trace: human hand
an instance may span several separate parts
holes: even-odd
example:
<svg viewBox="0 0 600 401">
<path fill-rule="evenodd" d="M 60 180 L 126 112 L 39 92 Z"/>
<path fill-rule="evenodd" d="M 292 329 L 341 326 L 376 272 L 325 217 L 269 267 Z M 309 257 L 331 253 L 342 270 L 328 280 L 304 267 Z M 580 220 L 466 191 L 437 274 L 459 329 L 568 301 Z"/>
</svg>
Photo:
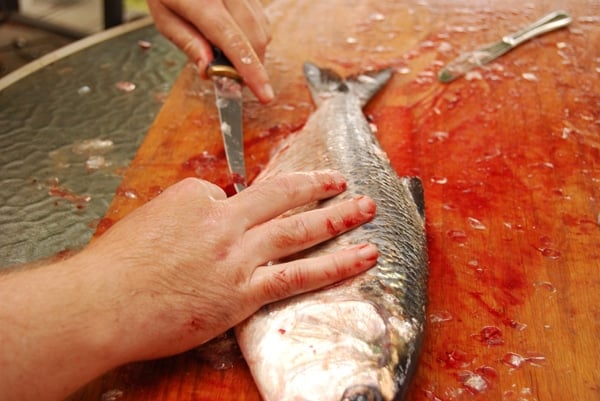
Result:
<svg viewBox="0 0 600 401">
<path fill-rule="evenodd" d="M 251 186 L 229 199 L 219 187 L 199 179 L 186 179 L 174 185 L 152 201 L 132 213 L 105 233 L 81 254 L 89 260 L 103 260 L 106 269 L 117 265 L 112 277 L 115 287 L 111 294 L 121 322 L 125 323 L 118 336 L 120 352 L 129 356 L 122 362 L 166 356 L 195 347 L 241 322 L 265 304 L 327 285 L 356 274 L 375 265 L 378 250 L 372 245 L 362 244 L 324 256 L 281 263 L 277 261 L 355 227 L 371 219 L 377 207 L 371 198 L 362 197 L 340 202 L 324 208 L 300 213 L 289 217 L 277 217 L 288 210 L 337 195 L 345 189 L 345 179 L 337 172 L 315 172 L 284 175 Z"/>
<path fill-rule="evenodd" d="M 181 0 L 146 0 L 158 30 L 182 50 L 197 66 L 202 76 L 206 77 L 205 72 L 207 65 L 213 58 L 211 43 L 220 48 L 230 60 L 249 88 L 261 102 L 266 103 L 274 97 L 267 73 L 262 63 L 267 45 L 271 39 L 269 23 L 259 0 L 207 0 L 203 1 Z"/>
</svg>

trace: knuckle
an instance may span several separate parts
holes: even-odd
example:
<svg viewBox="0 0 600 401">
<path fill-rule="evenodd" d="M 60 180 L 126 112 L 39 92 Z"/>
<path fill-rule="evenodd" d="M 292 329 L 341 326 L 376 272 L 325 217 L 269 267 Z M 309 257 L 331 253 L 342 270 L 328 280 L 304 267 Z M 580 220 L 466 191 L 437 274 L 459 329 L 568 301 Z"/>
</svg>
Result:
<svg viewBox="0 0 600 401">
<path fill-rule="evenodd" d="M 327 232 L 332 236 L 335 236 L 339 234 L 343 231 L 342 226 L 341 219 L 329 218 L 326 221 Z"/>
<path fill-rule="evenodd" d="M 336 253 L 331 256 L 331 270 L 333 273 L 333 277 L 340 278 L 348 276 L 350 271 L 350 267 L 347 262 L 348 262 L 345 253 Z"/>
<path fill-rule="evenodd" d="M 224 191 L 218 186 L 207 181 L 192 177 L 188 177 L 180 181 L 177 185 L 186 193 L 196 197 L 207 197 L 213 200 L 218 200 L 225 199 L 226 195 Z"/>
<path fill-rule="evenodd" d="M 190 59 L 193 58 L 196 46 L 196 42 L 194 38 L 192 37 L 187 37 L 180 39 L 179 43 L 175 43 Z"/>
<path fill-rule="evenodd" d="M 286 297 L 290 294 L 290 290 L 291 286 L 286 270 L 280 270 L 272 275 L 268 280 L 266 280 L 263 286 L 263 293 L 267 300 L 276 300 L 281 299 Z"/>
<path fill-rule="evenodd" d="M 329 216 L 326 220 L 326 224 L 327 230 L 330 235 L 337 235 L 347 231 L 361 224 L 365 220 L 358 206 L 352 200 L 334 205 L 330 210 Z"/>
<path fill-rule="evenodd" d="M 330 170 L 324 170 L 313 173 L 315 190 L 318 191 L 323 191 L 327 192 L 332 191 L 340 192 L 346 190 L 346 182 L 340 173 Z"/>
<path fill-rule="evenodd" d="M 272 242 L 274 246 L 281 249 L 285 249 L 295 245 L 310 242 L 313 238 L 311 231 L 304 221 L 300 218 L 293 217 L 286 220 L 286 224 L 282 224 L 275 228 L 272 234 Z"/>
<path fill-rule="evenodd" d="M 191 190 L 196 188 L 199 184 L 201 182 L 199 179 L 192 177 L 187 177 L 179 181 L 178 185 L 183 188 L 187 190 Z"/>
<path fill-rule="evenodd" d="M 295 178 L 295 174 L 288 175 L 281 175 L 277 177 L 276 181 L 276 187 L 289 199 L 296 199 L 300 194 L 300 187 L 297 182 Z"/>
</svg>

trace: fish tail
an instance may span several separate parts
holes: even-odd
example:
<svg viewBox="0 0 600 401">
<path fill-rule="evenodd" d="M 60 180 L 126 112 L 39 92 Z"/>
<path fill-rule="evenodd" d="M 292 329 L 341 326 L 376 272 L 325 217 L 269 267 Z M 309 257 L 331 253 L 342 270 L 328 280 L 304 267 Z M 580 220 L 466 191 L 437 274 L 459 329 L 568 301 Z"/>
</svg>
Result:
<svg viewBox="0 0 600 401">
<path fill-rule="evenodd" d="M 304 65 L 304 74 L 308 84 L 313 99 L 316 104 L 319 104 L 323 98 L 329 97 L 335 93 L 350 92 L 359 98 L 363 106 L 385 85 L 392 75 L 392 69 L 387 69 L 361 74 L 344 79 L 337 73 L 329 69 L 320 68 L 312 63 L 306 62 Z"/>
</svg>

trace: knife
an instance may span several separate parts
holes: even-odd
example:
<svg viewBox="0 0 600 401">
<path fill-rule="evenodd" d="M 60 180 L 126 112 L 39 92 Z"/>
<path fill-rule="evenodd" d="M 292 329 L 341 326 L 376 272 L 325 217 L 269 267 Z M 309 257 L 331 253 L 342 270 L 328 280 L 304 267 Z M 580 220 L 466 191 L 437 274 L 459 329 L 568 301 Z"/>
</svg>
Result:
<svg viewBox="0 0 600 401">
<path fill-rule="evenodd" d="M 438 78 L 441 82 L 446 83 L 450 82 L 462 76 L 472 69 L 483 65 L 490 62 L 526 41 L 532 38 L 550 31 L 567 26 L 572 21 L 572 17 L 565 11 L 555 11 L 546 15 L 518 32 L 504 36 L 499 42 L 493 43 L 463 54 L 451 62 L 439 72 Z"/>
<path fill-rule="evenodd" d="M 242 79 L 231 63 L 220 49 L 213 45 L 214 60 L 207 66 L 206 75 L 213 80 L 215 92 L 216 101 L 220 122 L 220 128 L 224 144 L 225 153 L 229 170 L 233 180 L 234 188 L 237 194 L 246 187 L 246 176 L 242 124 Z"/>
</svg>

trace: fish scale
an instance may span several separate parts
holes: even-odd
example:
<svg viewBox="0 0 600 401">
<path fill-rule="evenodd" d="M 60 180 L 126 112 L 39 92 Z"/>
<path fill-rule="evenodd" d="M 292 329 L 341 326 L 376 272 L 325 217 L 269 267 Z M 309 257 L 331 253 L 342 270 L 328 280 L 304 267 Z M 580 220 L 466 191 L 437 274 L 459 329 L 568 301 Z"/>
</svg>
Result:
<svg viewBox="0 0 600 401">
<path fill-rule="evenodd" d="M 390 79 L 391 71 L 385 70 L 343 80 L 333 72 L 305 63 L 304 71 L 317 108 L 300 131 L 291 135 L 271 159 L 257 181 L 285 172 L 333 169 L 340 171 L 347 179 L 347 190 L 336 197 L 310 206 L 320 207 L 362 194 L 370 196 L 377 204 L 377 214 L 372 221 L 294 257 L 311 257 L 360 243 L 369 242 L 376 244 L 380 255 L 376 266 L 359 275 L 327 288 L 267 305 L 235 329 L 238 342 L 262 396 L 267 401 L 309 400 L 334 401 L 401 400 L 417 363 L 423 333 L 428 275 L 422 187 L 418 178 L 398 177 L 372 132 L 361 108 Z"/>
</svg>

